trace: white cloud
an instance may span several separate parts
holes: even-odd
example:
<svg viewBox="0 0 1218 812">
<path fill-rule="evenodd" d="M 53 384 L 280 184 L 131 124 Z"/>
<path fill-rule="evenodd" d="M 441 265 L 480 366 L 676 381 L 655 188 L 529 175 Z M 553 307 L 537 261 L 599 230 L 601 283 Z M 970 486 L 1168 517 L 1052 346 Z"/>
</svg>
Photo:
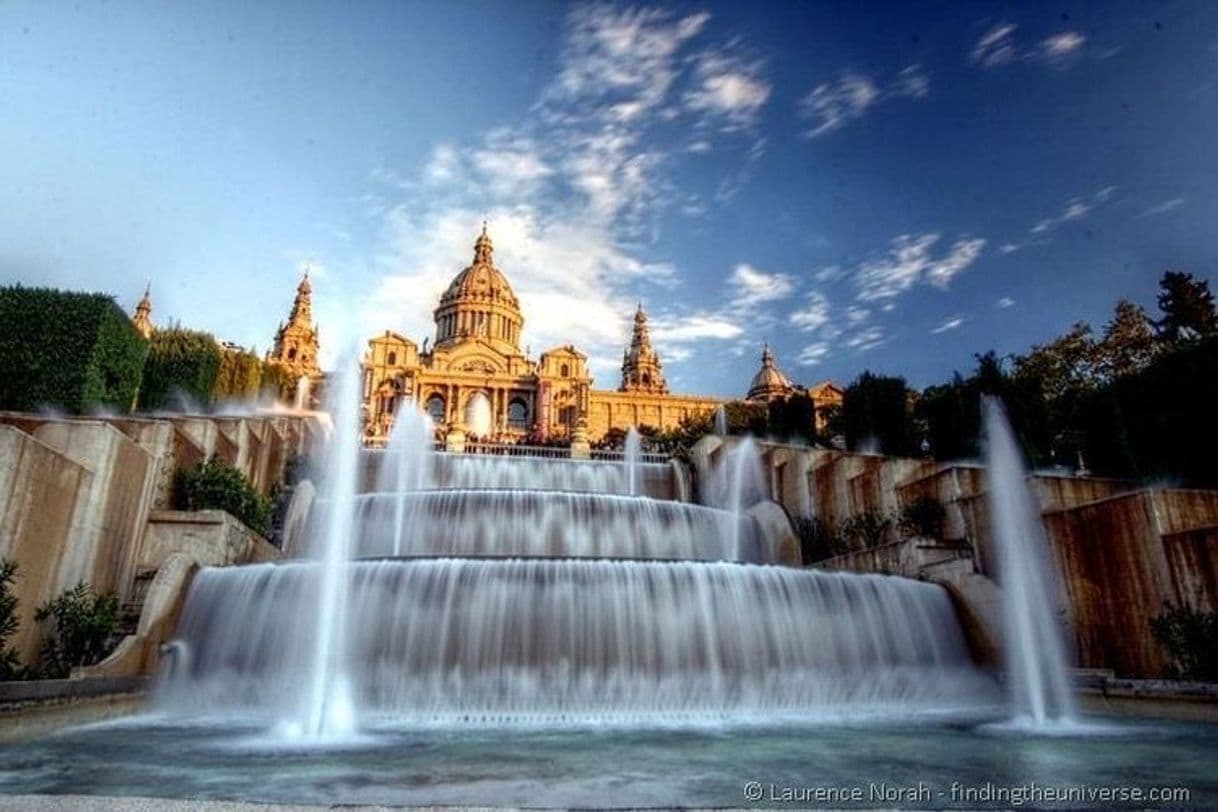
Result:
<svg viewBox="0 0 1218 812">
<path fill-rule="evenodd" d="M 764 303 L 777 301 L 788 297 L 795 289 L 794 279 L 788 275 L 779 273 L 768 274 L 746 263 L 742 263 L 735 266 L 729 279 L 729 287 L 733 292 L 732 305 L 739 309 L 749 309 Z"/>
<path fill-rule="evenodd" d="M 997 300 L 995 306 L 1000 309 L 1010 308 L 1016 304 L 1016 301 L 1013 297 L 1005 296 Z"/>
<path fill-rule="evenodd" d="M 856 333 L 845 340 L 845 346 L 858 352 L 864 352 L 880 346 L 885 343 L 887 339 L 884 330 L 878 326 L 871 326 Z"/>
<path fill-rule="evenodd" d="M 771 88 L 761 77 L 761 62 L 747 62 L 723 52 L 705 51 L 695 58 L 694 87 L 684 95 L 686 109 L 707 115 L 710 120 L 718 122 L 727 130 L 752 126 L 770 96 Z"/>
<path fill-rule="evenodd" d="M 1083 198 L 1077 197 L 1070 200 L 1059 214 L 1051 217 L 1043 218 L 1031 227 L 1029 231 L 1034 235 L 1043 236 L 1067 223 L 1085 218 L 1099 205 L 1111 201 L 1118 187 L 1108 186 L 1101 189 L 1089 198 Z"/>
<path fill-rule="evenodd" d="M 822 341 L 807 345 L 803 347 L 796 359 L 798 364 L 809 366 L 814 366 L 820 363 L 830 352 L 830 347 L 828 343 Z"/>
<path fill-rule="evenodd" d="M 935 257 L 934 250 L 942 235 L 934 233 L 900 235 L 893 239 L 888 250 L 884 255 L 862 262 L 853 273 L 859 300 L 865 302 L 882 302 L 886 308 L 891 304 L 890 300 L 907 291 L 920 282 L 926 282 L 945 290 L 954 278 L 976 262 L 986 245 L 985 238 L 960 237 L 944 254 Z"/>
<path fill-rule="evenodd" d="M 1173 198 L 1162 202 L 1146 209 L 1138 216 L 1143 217 L 1154 216 L 1168 213 L 1180 207 L 1186 202 L 1185 198 Z"/>
<path fill-rule="evenodd" d="M 1074 31 L 1065 31 L 1048 36 L 1035 45 L 1026 47 L 1019 44 L 1016 37 L 1017 25 L 1007 22 L 1001 22 L 988 29 L 973 46 L 970 54 L 972 61 L 986 68 L 993 68 L 1019 61 L 1040 63 L 1059 67 L 1067 65 L 1080 55 L 1087 41 L 1086 36 Z"/>
<path fill-rule="evenodd" d="M 656 340 L 669 343 L 697 342 L 709 339 L 722 340 L 738 338 L 745 332 L 741 326 L 718 314 L 701 313 L 687 316 L 669 317 L 658 317 L 652 320 L 652 333 Z"/>
<path fill-rule="evenodd" d="M 1014 42 L 1014 34 L 1017 29 L 1017 25 L 1010 23 L 999 23 L 987 31 L 977 42 L 974 46 L 971 54 L 972 60 L 986 67 L 992 67 L 1013 61 L 1017 54 Z"/>
<path fill-rule="evenodd" d="M 930 331 L 931 335 L 938 335 L 955 329 L 961 326 L 965 320 L 962 316 L 953 316 L 948 318 Z"/>
<path fill-rule="evenodd" d="M 804 332 L 816 332 L 828 324 L 830 317 L 830 304 L 826 297 L 817 292 L 813 292 L 808 295 L 807 300 L 803 308 L 791 313 L 788 320 L 790 325 Z"/>
<path fill-rule="evenodd" d="M 873 107 L 885 101 L 898 98 L 923 98 L 929 93 L 929 77 L 918 64 L 905 67 L 890 83 L 881 84 L 865 74 L 844 71 L 836 82 L 826 82 L 818 85 L 800 101 L 799 112 L 802 117 L 813 120 L 814 126 L 804 134 L 813 138 L 829 133 L 863 117 Z"/>
</svg>

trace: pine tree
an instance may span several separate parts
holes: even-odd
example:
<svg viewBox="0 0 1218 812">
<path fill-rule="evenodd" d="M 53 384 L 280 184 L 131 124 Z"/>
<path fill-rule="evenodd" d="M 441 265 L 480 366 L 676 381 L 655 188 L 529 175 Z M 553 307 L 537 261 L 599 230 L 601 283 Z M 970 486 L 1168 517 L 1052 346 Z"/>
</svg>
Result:
<svg viewBox="0 0 1218 812">
<path fill-rule="evenodd" d="M 1161 338 L 1171 342 L 1194 339 L 1218 332 L 1218 315 L 1215 310 L 1214 298 L 1209 288 L 1208 281 L 1195 279 L 1190 273 L 1167 271 L 1161 279 L 1158 305 L 1164 316 L 1156 324 Z"/>
</svg>

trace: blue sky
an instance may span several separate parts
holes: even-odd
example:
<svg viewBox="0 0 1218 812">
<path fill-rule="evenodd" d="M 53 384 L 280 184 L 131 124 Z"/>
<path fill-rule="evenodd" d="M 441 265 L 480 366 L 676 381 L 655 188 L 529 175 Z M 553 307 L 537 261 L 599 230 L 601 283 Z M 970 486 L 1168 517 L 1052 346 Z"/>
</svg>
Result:
<svg viewBox="0 0 1218 812">
<path fill-rule="evenodd" d="M 531 351 L 573 342 L 591 356 L 598 386 L 614 387 L 635 301 L 644 301 L 674 390 L 741 395 L 767 339 L 797 381 L 848 380 L 865 368 L 905 375 L 916 386 L 943 380 L 983 350 L 1020 351 L 1084 318 L 1099 327 L 1122 295 L 1153 308 L 1157 278 L 1167 266 L 1215 280 L 1218 262 L 1218 3 L 826 3 L 618 5 L 531 3 L 13 3 L 0 12 L 0 281 L 107 291 L 130 309 L 150 280 L 157 323 L 174 320 L 265 351 L 307 262 L 311 267 L 326 362 L 386 328 L 421 339 L 432 334 L 431 311 L 448 279 L 468 261 L 483 216 L 489 220 L 497 258 L 520 296 Z"/>
</svg>

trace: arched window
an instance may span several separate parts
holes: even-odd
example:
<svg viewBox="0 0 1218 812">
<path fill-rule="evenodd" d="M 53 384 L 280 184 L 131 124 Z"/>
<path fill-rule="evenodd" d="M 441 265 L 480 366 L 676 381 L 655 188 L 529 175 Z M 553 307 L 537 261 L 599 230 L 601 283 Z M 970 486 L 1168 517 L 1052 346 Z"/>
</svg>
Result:
<svg viewBox="0 0 1218 812">
<path fill-rule="evenodd" d="M 565 363 L 560 366 L 560 375 L 563 377 L 570 377 L 570 369 L 568 364 Z"/>
<path fill-rule="evenodd" d="M 434 394 L 426 401 L 426 410 L 433 422 L 439 424 L 444 422 L 445 418 L 445 400 L 440 394 Z"/>
<path fill-rule="evenodd" d="M 514 427 L 523 428 L 527 426 L 528 414 L 527 404 L 522 399 L 512 399 L 508 406 L 508 421 L 510 425 Z"/>
<path fill-rule="evenodd" d="M 645 372 L 642 375 L 642 382 L 645 386 L 651 384 L 651 379 L 649 373 Z"/>
<path fill-rule="evenodd" d="M 289 349 L 288 356 L 288 361 L 295 361 L 297 353 L 297 349 L 293 346 Z"/>
<path fill-rule="evenodd" d="M 390 351 L 387 357 L 387 364 L 391 366 L 396 365 L 397 359 L 396 352 Z"/>
</svg>

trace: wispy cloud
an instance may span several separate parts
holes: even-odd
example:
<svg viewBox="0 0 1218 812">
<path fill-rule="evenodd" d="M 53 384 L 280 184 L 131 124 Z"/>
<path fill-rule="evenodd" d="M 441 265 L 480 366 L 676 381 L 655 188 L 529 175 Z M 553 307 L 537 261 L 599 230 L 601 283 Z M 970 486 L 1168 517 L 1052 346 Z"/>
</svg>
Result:
<svg viewBox="0 0 1218 812">
<path fill-rule="evenodd" d="M 937 326 L 930 330 L 931 335 L 938 335 L 956 329 L 962 325 L 965 320 L 963 316 L 956 315 L 946 319 Z"/>
<path fill-rule="evenodd" d="M 798 111 L 801 117 L 811 120 L 814 125 L 804 134 L 811 139 L 827 134 L 863 117 L 877 105 L 890 100 L 904 98 L 922 98 L 929 93 L 929 75 L 917 64 L 905 67 L 894 79 L 882 83 L 865 74 L 849 71 L 843 72 L 837 80 L 818 84 L 800 101 Z"/>
<path fill-rule="evenodd" d="M 805 346 L 801 350 L 796 359 L 798 364 L 808 366 L 814 366 L 818 364 L 826 358 L 830 352 L 831 348 L 828 342 L 820 341 Z"/>
<path fill-rule="evenodd" d="M 858 265 L 852 274 L 857 290 L 857 300 L 864 302 L 884 302 L 893 299 L 922 281 L 942 289 L 949 287 L 953 279 L 973 264 L 981 255 L 987 242 L 984 238 L 961 236 L 944 252 L 936 254 L 935 249 L 941 238 L 939 233 L 902 234 L 892 240 L 888 249 L 883 255 L 866 260 Z"/>
<path fill-rule="evenodd" d="M 1040 220 L 1030 228 L 1030 234 L 1037 236 L 1042 236 L 1070 222 L 1085 218 L 1098 206 L 1111 200 L 1118 188 L 1114 186 L 1108 186 L 1101 189 L 1089 198 L 1079 197 L 1070 199 L 1059 214 Z"/>
<path fill-rule="evenodd" d="M 523 120 L 471 135 L 468 140 L 439 142 L 415 173 L 379 169 L 374 180 L 398 198 L 371 202 L 366 211 L 379 220 L 380 244 L 366 264 L 381 280 L 368 294 L 362 322 L 399 330 L 419 339 L 431 332 L 431 308 L 453 274 L 470 259 L 479 221 L 488 216 L 497 259 L 525 305 L 525 343 L 538 350 L 578 338 L 599 379 L 615 375 L 636 297 L 648 303 L 661 353 L 674 362 L 688 357 L 694 342 L 738 340 L 745 331 L 745 315 L 794 292 L 793 279 L 742 264 L 731 271 L 727 296 L 720 306 L 692 312 L 660 303 L 655 289 L 679 284 L 674 265 L 641 259 L 665 210 L 705 213 L 710 197 L 683 193 L 672 180 L 676 161 L 691 160 L 732 139 L 749 138 L 738 162 L 727 158 L 724 182 L 736 189 L 749 180 L 748 170 L 764 153 L 764 139 L 751 131 L 771 94 L 761 60 L 749 59 L 739 40 L 717 48 L 701 43 L 711 15 L 594 5 L 574 7 L 568 14 L 556 75 Z"/>
<path fill-rule="evenodd" d="M 1000 22 L 988 29 L 974 44 L 970 53 L 971 60 L 985 68 L 995 68 L 1017 62 L 1032 62 L 1058 67 L 1063 67 L 1075 61 L 1082 53 L 1087 41 L 1085 36 L 1075 31 L 1058 32 L 1029 45 L 1021 44 L 1017 39 L 1018 25 L 1008 22 Z"/>
<path fill-rule="evenodd" d="M 1141 212 L 1140 217 L 1146 217 L 1160 215 L 1168 213 L 1184 205 L 1187 199 L 1178 197 L 1166 200 L 1156 205 L 1150 207 Z"/>
<path fill-rule="evenodd" d="M 687 109 L 704 115 L 703 124 L 713 125 L 729 131 L 753 126 L 771 93 L 770 85 L 761 77 L 763 64 L 759 61 L 749 62 L 727 52 L 707 50 L 694 57 L 694 86 L 685 93 L 683 101 Z"/>
<path fill-rule="evenodd" d="M 1015 305 L 1017 301 L 1013 298 L 1008 296 L 1003 296 L 996 301 L 995 307 L 1002 309 L 1006 309 Z"/>
<path fill-rule="evenodd" d="M 830 303 L 824 295 L 818 292 L 812 292 L 808 296 L 802 308 L 791 313 L 787 319 L 790 325 L 804 332 L 816 332 L 829 324 L 830 318 Z"/>
<path fill-rule="evenodd" d="M 885 331 L 880 326 L 871 326 L 852 335 L 844 341 L 846 347 L 857 352 L 864 352 L 879 347 L 888 340 Z"/>
</svg>

